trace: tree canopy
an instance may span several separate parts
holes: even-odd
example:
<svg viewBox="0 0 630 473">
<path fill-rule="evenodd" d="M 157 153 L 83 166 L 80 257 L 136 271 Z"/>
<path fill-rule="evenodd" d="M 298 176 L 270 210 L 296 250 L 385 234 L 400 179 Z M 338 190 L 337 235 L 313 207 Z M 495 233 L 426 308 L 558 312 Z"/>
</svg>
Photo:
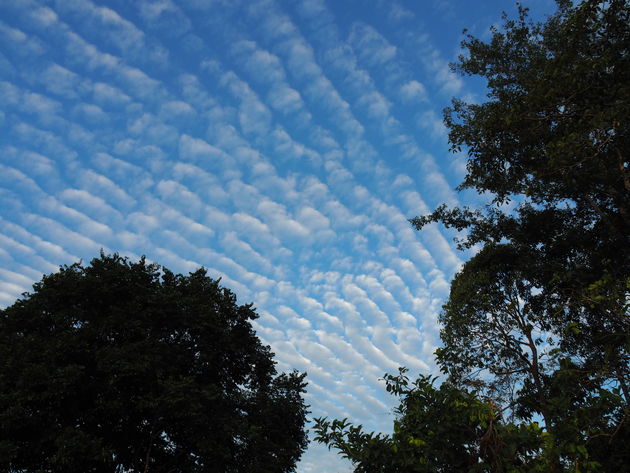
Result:
<svg viewBox="0 0 630 473">
<path fill-rule="evenodd" d="M 117 255 L 102 255 L 87 265 L 66 266 L 35 284 L 32 292 L 0 312 L 0 470 L 10 472 L 54 472 L 75 473 L 98 472 L 291 472 L 306 446 L 305 373 L 276 374 L 272 351 L 258 339 L 250 322 L 258 316 L 251 305 L 237 305 L 235 294 L 207 276 L 203 268 L 184 276 L 144 261 L 132 262 Z"/>
<path fill-rule="evenodd" d="M 515 415 L 525 419 L 542 415 L 547 432 L 555 436 L 558 456 L 575 444 L 588 444 L 594 455 L 598 438 L 607 438 L 610 444 L 598 459 L 612 466 L 611 454 L 628 434 L 626 421 L 630 404 L 630 319 L 628 315 L 630 209 L 630 33 L 630 6 L 627 1 L 587 1 L 575 5 L 567 1 L 559 2 L 558 12 L 542 24 L 532 23 L 522 7 L 518 20 L 507 20 L 502 31 L 496 30 L 488 43 L 469 36 L 464 44 L 469 53 L 456 67 L 460 72 L 486 78 L 489 99 L 481 104 L 467 104 L 456 99 L 444 115 L 453 149 L 464 147 L 468 151 L 467 175 L 460 188 L 472 188 L 492 195 L 492 201 L 482 210 L 438 208 L 434 213 L 411 221 L 418 228 L 433 220 L 469 232 L 460 243 L 467 248 L 477 244 L 483 248 L 457 275 L 442 316 L 444 345 L 437 354 L 443 370 L 458 382 L 474 379 L 481 385 L 492 388 L 490 395 L 507 397 Z M 571 381 L 573 392 L 557 380 Z M 490 376 L 479 376 L 480 369 Z"/>
<path fill-rule="evenodd" d="M 407 369 L 401 368 L 399 374 L 385 376 L 387 391 L 399 397 L 400 402 L 395 411 L 395 418 L 392 436 L 365 432 L 361 426 L 356 426 L 345 420 L 316 419 L 316 440 L 338 449 L 341 455 L 354 463 L 356 473 L 431 473 L 505 471 L 547 471 L 547 461 L 534 454 L 545 447 L 540 428 L 536 424 L 516 425 L 505 422 L 497 405 L 480 400 L 475 394 L 459 388 L 451 383 L 445 382 L 436 387 L 434 377 L 420 375 L 413 383 L 406 375 Z"/>
<path fill-rule="evenodd" d="M 442 346 L 436 352 L 438 364 L 447 377 L 443 389 L 466 394 L 499 413 L 495 417 L 510 431 L 525 429 L 534 448 L 518 454 L 520 464 L 487 463 L 482 459 L 457 471 L 623 471 L 630 465 L 630 317 L 627 310 L 630 293 L 630 120 L 630 6 L 627 0 L 586 0 L 580 3 L 558 0 L 558 11 L 541 23 L 532 22 L 522 6 L 516 19 L 505 17 L 503 28 L 493 28 L 488 42 L 468 35 L 463 43 L 466 52 L 453 67 L 462 74 L 481 76 L 487 83 L 487 99 L 477 104 L 455 99 L 444 115 L 452 150 L 468 153 L 466 177 L 458 189 L 473 189 L 489 197 L 489 203 L 481 208 L 439 206 L 432 214 L 410 220 L 418 230 L 435 221 L 462 232 L 458 240 L 459 247 L 477 250 L 454 279 L 448 300 L 440 317 Z M 348 436 L 330 437 L 331 424 L 322 419 L 317 430 L 322 441 L 343 451 L 367 450 Z M 396 425 L 431 405 L 413 395 L 414 405 L 402 403 L 393 435 L 385 440 L 396 443 Z M 456 424 L 443 434 L 456 446 L 476 445 L 474 440 L 461 439 Z M 416 463 L 427 460 L 427 450 L 442 445 L 436 441 L 417 453 L 415 465 L 399 471 L 422 471 Z M 425 439 L 439 421 L 435 418 L 432 425 L 418 424 L 412 437 Z M 501 453 L 504 461 L 517 457 Z"/>
</svg>

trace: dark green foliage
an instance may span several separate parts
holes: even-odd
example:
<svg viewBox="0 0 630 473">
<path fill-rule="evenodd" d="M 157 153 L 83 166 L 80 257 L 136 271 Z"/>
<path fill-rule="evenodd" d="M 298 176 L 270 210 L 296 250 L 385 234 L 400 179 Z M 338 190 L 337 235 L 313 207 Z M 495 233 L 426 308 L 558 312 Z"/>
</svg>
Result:
<svg viewBox="0 0 630 473">
<path fill-rule="evenodd" d="M 610 454 L 617 449 L 626 462 L 629 458 L 624 452 L 628 431 L 625 420 L 628 407 L 616 374 L 603 364 L 575 356 L 566 347 L 568 338 L 580 335 L 576 324 L 568 324 L 564 315 L 558 319 L 557 314 L 549 311 L 548 294 L 538 286 L 534 276 L 545 263 L 536 249 L 516 248 L 507 243 L 487 245 L 467 263 L 452 283 L 450 297 L 440 318 L 443 325 L 441 332 L 443 345 L 436 353 L 438 362 L 452 383 L 476 388 L 485 397 L 504 407 L 514 418 L 529 421 L 540 417 L 553 448 L 548 451 L 560 463 L 579 465 L 597 459 L 607 472 L 614 470 Z M 606 450 L 598 452 L 597 442 L 606 437 Z M 559 463 L 554 470 L 562 470 Z"/>
<path fill-rule="evenodd" d="M 615 353 L 602 362 L 616 365 L 612 369 L 628 374 L 628 334 L 627 296 L 629 278 L 630 186 L 630 6 L 626 0 L 605 2 L 590 0 L 574 6 L 568 1 L 559 2 L 559 12 L 543 24 L 530 24 L 523 9 L 518 20 L 507 20 L 503 30 L 495 32 L 488 44 L 471 37 L 464 43 L 470 54 L 456 66 L 463 74 L 480 75 L 488 81 L 488 101 L 477 105 L 457 101 L 444 113 L 453 149 L 465 147 L 468 152 L 467 176 L 460 188 L 473 188 L 493 196 L 493 202 L 481 211 L 439 208 L 431 215 L 411 220 L 418 229 L 433 220 L 468 232 L 461 246 L 509 242 L 518 253 L 535 254 L 540 264 L 531 270 L 530 280 L 546 294 L 546 309 L 562 325 L 577 323 L 581 335 L 562 339 L 563 348 L 580 357 L 593 357 L 593 342 L 601 352 L 612 349 Z M 499 204 L 512 200 L 518 204 L 514 211 L 504 212 Z"/>
<path fill-rule="evenodd" d="M 467 174 L 459 189 L 474 189 L 488 196 L 490 202 L 481 209 L 439 207 L 431 214 L 410 220 L 417 230 L 434 221 L 462 232 L 459 247 L 479 250 L 453 280 L 449 299 L 441 315 L 443 346 L 436 352 L 439 365 L 448 377 L 439 390 L 427 388 L 425 377 L 418 380 L 418 392 L 437 394 L 446 401 L 453 392 L 504 413 L 505 421 L 497 417 L 502 445 L 525 446 L 516 455 L 509 447 L 497 449 L 493 462 L 478 454 L 474 464 L 437 463 L 425 471 L 596 471 L 617 472 L 630 469 L 630 325 L 630 155 L 630 3 L 626 0 L 586 0 L 576 5 L 568 0 L 558 0 L 558 12 L 540 24 L 531 22 L 522 7 L 516 20 L 506 18 L 502 29 L 494 29 L 488 43 L 470 36 L 462 43 L 469 53 L 453 67 L 464 75 L 479 75 L 487 82 L 487 100 L 477 105 L 457 100 L 444 112 L 452 150 L 468 152 Z M 430 415 L 435 398 L 406 391 L 398 415 L 394 436 L 366 442 L 366 434 L 340 436 L 340 425 L 319 422 L 320 440 L 339 449 L 365 471 L 423 471 L 424 465 L 457 451 L 463 459 L 461 448 L 478 448 L 478 435 L 460 437 L 471 428 L 462 412 L 450 419 L 451 404 L 444 402 L 441 415 L 453 425 L 434 438 L 423 437 L 442 428 L 440 415 Z M 404 455 L 391 453 L 401 425 L 409 426 L 408 435 L 428 442 L 408 467 Z M 408 423 L 419 415 L 427 415 L 430 423 Z M 385 461 L 369 467 L 374 451 Z M 519 442 L 510 440 L 515 432 L 528 433 Z M 542 421 L 542 430 L 532 428 L 536 420 Z"/>
<path fill-rule="evenodd" d="M 177 275 L 143 260 L 133 263 L 116 255 L 102 255 L 87 266 L 76 264 L 44 277 L 28 295 L 0 313 L 0 470 L 10 472 L 43 472 L 76 473 L 99 472 L 292 472 L 306 444 L 305 430 L 304 375 L 297 373 L 276 375 L 271 351 L 258 340 L 250 322 L 258 316 L 250 305 L 237 305 L 235 295 L 199 270 L 187 276 Z"/>
<path fill-rule="evenodd" d="M 494 197 L 482 210 L 438 208 L 433 214 L 411 220 L 418 230 L 431 221 L 466 231 L 461 247 L 483 247 L 454 279 L 449 300 L 441 317 L 443 346 L 437 353 L 440 364 L 453 382 L 472 384 L 511 409 L 517 418 L 542 417 L 555 449 L 556 471 L 568 466 L 594 470 L 596 459 L 603 471 L 613 471 L 630 460 L 625 448 L 630 407 L 630 318 L 628 314 L 630 271 L 630 156 L 630 4 L 625 0 L 600 1 L 588 0 L 574 6 L 570 1 L 560 1 L 558 13 L 542 24 L 530 23 L 523 8 L 517 20 L 506 20 L 503 31 L 495 30 L 489 43 L 470 37 L 463 43 L 470 53 L 456 67 L 461 73 L 485 77 L 489 89 L 488 100 L 478 105 L 455 100 L 444 115 L 453 149 L 464 147 L 468 153 L 467 175 L 460 188 L 473 188 Z"/>
<path fill-rule="evenodd" d="M 535 453 L 545 450 L 544 437 L 541 430 L 535 423 L 516 425 L 504 422 L 495 404 L 483 402 L 474 394 L 446 382 L 436 388 L 433 378 L 422 376 L 412 383 L 405 375 L 406 370 L 402 369 L 397 376 L 386 376 L 387 390 L 400 398 L 400 403 L 395 412 L 394 433 L 390 436 L 365 433 L 360 426 L 354 426 L 344 421 L 316 419 L 316 440 L 338 449 L 342 455 L 354 462 L 356 473 L 416 473 L 505 471 L 522 472 L 547 471 L 544 458 L 539 458 Z"/>
</svg>

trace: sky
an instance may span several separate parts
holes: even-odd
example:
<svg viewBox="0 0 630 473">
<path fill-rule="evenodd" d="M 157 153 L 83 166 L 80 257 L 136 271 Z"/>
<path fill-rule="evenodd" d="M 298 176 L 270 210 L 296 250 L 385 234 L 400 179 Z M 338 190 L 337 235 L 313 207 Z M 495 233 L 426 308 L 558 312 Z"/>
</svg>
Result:
<svg viewBox="0 0 630 473">
<path fill-rule="evenodd" d="M 452 233 L 435 224 L 417 233 L 407 219 L 430 212 L 439 204 L 480 206 L 484 197 L 454 190 L 465 174 L 465 153 L 450 153 L 441 111 L 455 96 L 473 102 L 484 100 L 484 86 L 478 79 L 453 75 L 448 66 L 461 52 L 462 29 L 487 39 L 490 25 L 500 25 L 501 11 L 515 12 L 510 1 L 415 0 L 0 0 L 0 308 L 10 305 L 36 281 L 65 264 L 90 261 L 101 249 L 137 259 L 142 255 L 176 272 L 187 273 L 201 266 L 237 294 L 239 303 L 253 302 L 260 317 L 253 323 L 259 337 L 273 349 L 279 371 L 306 370 L 311 417 L 348 418 L 371 431 L 391 432 L 395 400 L 384 391 L 383 375 L 405 365 L 413 373 L 438 373 L 432 354 L 440 342 L 438 316 L 449 290 L 449 282 L 470 254 L 456 251 Z M 313 442 L 298 466 L 298 473 L 351 471 L 351 464 Z M 524 1 L 537 17 L 553 11 L 553 0 Z"/>
</svg>

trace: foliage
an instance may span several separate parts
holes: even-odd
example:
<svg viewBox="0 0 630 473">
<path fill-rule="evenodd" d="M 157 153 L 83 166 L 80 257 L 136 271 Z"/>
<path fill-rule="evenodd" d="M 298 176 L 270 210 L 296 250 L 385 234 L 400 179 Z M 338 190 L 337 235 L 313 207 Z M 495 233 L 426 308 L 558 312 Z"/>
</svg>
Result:
<svg viewBox="0 0 630 473">
<path fill-rule="evenodd" d="M 565 352 L 607 365 L 618 381 L 628 376 L 628 331 L 627 300 L 629 275 L 630 195 L 630 122 L 630 7 L 627 0 L 603 1 L 588 0 L 574 7 L 570 2 L 560 2 L 558 13 L 543 24 L 532 24 L 522 8 L 518 20 L 507 20 L 503 31 L 495 30 L 488 44 L 470 36 L 464 45 L 470 53 L 456 66 L 461 73 L 482 76 L 488 81 L 488 100 L 481 104 L 467 104 L 457 99 L 445 113 L 445 120 L 450 130 L 449 138 L 455 150 L 465 146 L 468 152 L 467 175 L 460 188 L 473 188 L 493 196 L 493 202 L 481 211 L 439 208 L 431 215 L 411 220 L 418 229 L 432 220 L 469 232 L 460 245 L 467 247 L 508 241 L 518 252 L 535 253 L 540 263 L 530 271 L 530 279 L 545 293 L 546 311 L 554 316 L 558 333 L 572 323 L 579 330 L 566 332 L 561 341 Z M 514 210 L 505 212 L 500 205 L 511 200 L 518 202 Z"/>
<path fill-rule="evenodd" d="M 316 419 L 316 440 L 339 450 L 342 455 L 354 462 L 356 473 L 408 473 L 512 471 L 517 472 L 547 471 L 545 463 L 532 454 L 545 449 L 542 431 L 535 423 L 516 425 L 504 422 L 500 412 L 493 403 L 482 402 L 476 395 L 446 382 L 437 387 L 433 378 L 421 375 L 418 379 L 411 383 L 405 374 L 406 370 L 402 368 L 397 376 L 386 375 L 387 391 L 400 397 L 400 403 L 395 412 L 394 431 L 391 436 L 363 432 L 362 427 L 337 420 Z"/>
<path fill-rule="evenodd" d="M 454 382 L 472 383 L 510 408 L 520 418 L 542 417 L 555 446 L 556 471 L 569 464 L 581 467 L 595 458 L 609 472 L 630 461 L 623 449 L 627 440 L 630 403 L 630 321 L 628 310 L 630 271 L 629 244 L 630 160 L 630 6 L 626 0 L 600 1 L 588 0 L 574 6 L 570 1 L 559 2 L 558 12 L 542 24 L 531 23 L 522 7 L 518 20 L 506 20 L 503 31 L 495 30 L 488 43 L 469 36 L 464 44 L 469 54 L 455 67 L 462 73 L 486 78 L 489 98 L 482 104 L 468 104 L 456 99 L 444 115 L 453 149 L 467 148 L 467 175 L 459 189 L 473 188 L 493 197 L 483 210 L 440 207 L 430 215 L 411 219 L 417 229 L 433 221 L 467 232 L 459 242 L 463 248 L 481 247 L 453 281 L 450 297 L 441 316 L 443 346 L 437 353 L 442 368 Z M 608 440 L 605 449 L 597 445 L 601 438 Z"/>
<path fill-rule="evenodd" d="M 627 407 L 620 385 L 612 389 L 608 382 L 612 377 L 599 366 L 595 367 L 577 358 L 572 359 L 558 342 L 564 335 L 555 331 L 554 314 L 547 311 L 546 294 L 531 282 L 531 275 L 540 260 L 536 251 L 517 250 L 510 244 L 488 244 L 464 266 L 452 283 L 450 297 L 440 317 L 442 323 L 441 338 L 444 344 L 436 352 L 438 362 L 452 383 L 473 387 L 500 405 L 516 419 L 523 419 L 528 422 L 539 417 L 555 448 L 546 452 L 567 464 L 583 464 L 594 457 L 599 458 L 599 463 L 611 466 L 613 462 L 611 455 L 616 450 L 627 461 L 627 454 L 623 453 L 627 440 L 628 429 L 626 423 Z M 598 438 L 607 438 L 606 446 L 596 446 Z M 572 334 L 578 329 L 574 324 L 565 328 Z M 559 463 L 554 469 L 562 469 Z"/>
<path fill-rule="evenodd" d="M 320 441 L 337 448 L 357 465 L 357 471 L 553 471 L 626 471 L 630 462 L 630 319 L 627 306 L 630 299 L 630 119 L 630 5 L 627 0 L 586 0 L 578 4 L 568 0 L 558 0 L 558 11 L 543 23 L 533 23 L 522 6 L 517 19 L 504 18 L 503 28 L 494 28 L 488 42 L 470 36 L 462 43 L 467 52 L 453 68 L 465 75 L 478 75 L 487 81 L 487 99 L 481 103 L 468 103 L 455 99 L 444 115 L 453 151 L 467 151 L 467 174 L 459 189 L 473 189 L 488 197 L 488 204 L 479 209 L 439 206 L 433 213 L 410 220 L 418 230 L 434 221 L 463 232 L 457 243 L 461 249 L 474 249 L 476 253 L 454 279 L 448 301 L 441 315 L 443 346 L 436 352 L 438 364 L 448 377 L 437 390 L 428 379 L 421 376 L 412 389 L 404 392 L 393 436 L 374 436 L 352 426 L 321 420 L 317 426 Z M 503 446 L 493 462 L 479 454 L 479 436 L 469 423 L 468 412 L 490 406 L 485 412 L 503 412 L 506 418 L 497 417 L 498 434 Z M 422 440 L 422 448 L 410 456 L 399 434 L 402 425 L 410 438 Z M 449 464 L 451 452 L 464 459 L 468 447 L 477 457 L 470 465 Z M 467 398 L 465 413 L 453 408 L 453 396 Z M 510 444 L 524 447 L 515 457 Z M 436 399 L 441 399 L 442 409 L 432 410 Z M 516 432 L 528 434 L 511 444 Z M 538 419 L 544 424 L 538 431 L 532 427 Z M 427 436 L 441 428 L 439 436 Z"/>
<path fill-rule="evenodd" d="M 235 295 L 200 270 L 183 277 L 144 260 L 134 263 L 116 255 L 102 255 L 86 266 L 75 264 L 43 278 L 30 293 L 0 313 L 0 470 L 10 472 L 265 472 L 290 472 L 307 444 L 304 426 L 307 411 L 303 400 L 304 374 L 295 373 L 276 375 L 271 351 L 258 340 L 250 322 L 258 316 L 251 305 L 237 305 Z"/>
<path fill-rule="evenodd" d="M 436 351 L 437 359 L 443 370 L 459 383 L 470 384 L 485 391 L 486 395 L 506 405 L 512 405 L 521 396 L 526 395 L 541 400 L 546 396 L 542 385 L 553 361 L 547 352 L 554 347 L 554 338 L 551 334 L 550 316 L 541 308 L 532 282 L 528 280 L 528 268 L 536 258 L 531 254 L 525 254 L 506 244 L 492 244 L 485 247 L 467 263 L 451 284 L 450 297 L 440 317 L 442 323 L 441 338 L 444 346 Z M 523 378 L 531 379 L 531 392 L 525 390 L 521 382 Z M 544 408 L 541 414 L 548 425 L 550 416 Z"/>
</svg>

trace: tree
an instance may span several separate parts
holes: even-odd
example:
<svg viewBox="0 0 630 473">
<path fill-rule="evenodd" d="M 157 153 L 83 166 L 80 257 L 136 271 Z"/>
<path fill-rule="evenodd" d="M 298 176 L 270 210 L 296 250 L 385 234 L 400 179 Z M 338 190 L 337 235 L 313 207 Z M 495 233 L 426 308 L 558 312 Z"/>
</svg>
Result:
<svg viewBox="0 0 630 473">
<path fill-rule="evenodd" d="M 307 444 L 304 426 L 307 412 L 303 397 L 306 375 L 295 372 L 277 375 L 270 349 L 260 342 L 250 324 L 257 316 L 251 305 L 237 305 L 235 294 L 207 276 L 203 268 L 185 277 L 144 261 L 132 262 L 117 255 L 102 255 L 87 265 L 65 266 L 34 285 L 34 290 L 0 313 L 0 469 L 9 472 L 274 472 L 291 472 Z"/>
<path fill-rule="evenodd" d="M 493 388 L 497 394 L 510 397 L 515 414 L 522 417 L 543 416 L 548 434 L 553 435 L 558 459 L 555 470 L 571 461 L 579 466 L 580 459 L 570 460 L 579 445 L 583 457 L 596 458 L 605 470 L 612 471 L 630 462 L 623 445 L 627 442 L 630 407 L 630 320 L 628 309 L 630 274 L 630 215 L 630 156 L 630 6 L 626 0 L 588 0 L 576 5 L 569 1 L 558 1 L 559 11 L 542 24 L 532 23 L 522 7 L 517 20 L 506 19 L 502 32 L 495 29 L 488 43 L 469 36 L 464 44 L 469 54 L 454 67 L 464 74 L 481 76 L 487 80 L 488 100 L 480 104 L 468 104 L 456 99 L 444 115 L 453 150 L 467 149 L 467 175 L 459 189 L 474 188 L 493 197 L 483 210 L 440 207 L 430 215 L 411 220 L 418 229 L 433 221 L 467 232 L 459 246 L 483 248 L 457 275 L 442 317 L 444 346 L 438 352 L 438 360 L 454 382 L 477 377 L 477 382 Z M 607 439 L 608 447 L 601 451 L 596 445 L 601 437 Z M 490 379 L 475 374 L 480 368 L 491 375 Z"/>
<path fill-rule="evenodd" d="M 542 24 L 530 23 L 523 8 L 518 20 L 507 20 L 503 31 L 495 30 L 488 44 L 469 36 L 464 45 L 470 54 L 455 67 L 464 74 L 479 75 L 487 80 L 489 100 L 481 104 L 467 104 L 457 99 L 444 114 L 453 150 L 465 146 L 468 152 L 467 175 L 459 189 L 472 188 L 493 196 L 492 202 L 483 210 L 438 208 L 433 214 L 411 220 L 418 229 L 432 220 L 469 232 L 461 246 L 470 247 L 507 241 L 519 250 L 536 251 L 542 263 L 531 271 L 532 281 L 544 292 L 547 312 L 554 315 L 558 333 L 572 323 L 577 330 L 567 332 L 561 343 L 564 350 L 607 369 L 623 389 L 626 402 L 630 404 L 628 381 L 629 324 L 627 299 L 629 278 L 630 192 L 630 52 L 630 6 L 626 0 L 603 1 L 589 0 L 575 6 L 569 1 L 560 1 L 558 12 Z M 517 208 L 506 213 L 499 204 L 515 200 Z"/>
<path fill-rule="evenodd" d="M 518 425 L 505 422 L 495 404 L 481 401 L 474 393 L 445 382 L 436 387 L 434 378 L 421 375 L 412 383 L 405 374 L 407 370 L 402 368 L 397 376 L 385 375 L 387 391 L 399 397 L 401 402 L 395 410 L 396 417 L 392 435 L 365 433 L 361 426 L 355 426 L 345 420 L 315 419 L 316 440 L 339 450 L 342 456 L 351 460 L 355 465 L 355 473 L 428 473 L 506 471 L 521 472 L 548 471 L 545 459 L 535 454 L 545 449 L 543 431 L 534 423 Z"/>
<path fill-rule="evenodd" d="M 525 428 L 540 418 L 545 426 L 539 434 L 543 447 L 526 450 L 520 467 L 478 461 L 482 471 L 532 471 L 544 464 L 542 471 L 625 471 L 630 463 L 630 325 L 630 251 L 630 5 L 627 0 L 587 0 L 576 4 L 569 0 L 557 0 L 559 10 L 542 23 L 532 22 L 522 6 L 517 19 L 504 18 L 503 28 L 494 28 L 487 43 L 468 34 L 463 46 L 467 51 L 453 68 L 465 75 L 477 75 L 487 80 L 487 101 L 471 104 L 455 99 L 444 115 L 452 150 L 468 152 L 467 175 L 458 190 L 473 189 L 489 197 L 489 203 L 480 209 L 438 207 L 432 214 L 410 219 L 417 230 L 434 221 L 462 232 L 458 247 L 478 251 L 455 277 L 448 300 L 441 315 L 443 346 L 436 352 L 438 364 L 447 376 L 446 386 L 503 412 L 512 428 Z M 334 424 L 319 423 L 320 439 L 365 464 L 373 448 L 369 442 L 357 443 L 355 437 L 330 436 Z M 431 409 L 431 400 L 420 397 L 416 405 L 402 404 L 397 414 L 403 419 Z M 421 424 L 409 433 L 415 438 L 441 422 L 433 416 L 431 427 Z M 440 443 L 435 437 L 425 449 L 439 448 Z M 445 430 L 442 438 L 457 438 L 456 432 Z M 422 471 L 417 462 L 404 471 Z M 476 471 L 473 465 L 457 471 Z M 474 436 L 463 445 L 475 445 Z"/>
<path fill-rule="evenodd" d="M 555 362 L 550 353 L 556 347 L 555 338 L 551 330 L 550 315 L 539 307 L 535 290 L 528 278 L 528 267 L 522 266 L 536 260 L 536 254 L 525 254 L 507 244 L 495 244 L 486 246 L 468 262 L 452 282 L 450 296 L 440 317 L 442 328 L 440 333 L 443 344 L 436 352 L 438 362 L 445 372 L 459 384 L 469 384 L 481 390 L 489 398 L 505 406 L 515 406 L 522 395 L 535 399 L 547 430 L 553 427 L 548 396 L 543 384 Z M 516 266 L 516 261 L 521 263 L 521 267 Z"/>
<path fill-rule="evenodd" d="M 547 311 L 546 295 L 533 284 L 530 277 L 540 263 L 539 255 L 534 249 L 518 248 L 508 244 L 488 244 L 464 266 L 452 283 L 450 296 L 440 317 L 442 346 L 436 352 L 438 363 L 454 384 L 477 388 L 484 399 L 491 399 L 511 414 L 511 418 L 530 422 L 539 416 L 553 446 L 545 455 L 552 460 L 549 471 L 562 471 L 562 464 L 594 467 L 594 459 L 612 471 L 627 461 L 627 454 L 623 453 L 629 439 L 626 421 L 627 409 L 619 385 L 613 389 L 602 380 L 609 378 L 609 374 L 592 371 L 592 367 L 571 358 L 558 342 L 564 334 L 554 331 L 554 314 Z M 607 438 L 605 447 L 598 445 L 600 438 Z M 612 452 L 626 457 L 613 460 Z M 571 333 L 576 326 L 567 326 Z"/>
</svg>

